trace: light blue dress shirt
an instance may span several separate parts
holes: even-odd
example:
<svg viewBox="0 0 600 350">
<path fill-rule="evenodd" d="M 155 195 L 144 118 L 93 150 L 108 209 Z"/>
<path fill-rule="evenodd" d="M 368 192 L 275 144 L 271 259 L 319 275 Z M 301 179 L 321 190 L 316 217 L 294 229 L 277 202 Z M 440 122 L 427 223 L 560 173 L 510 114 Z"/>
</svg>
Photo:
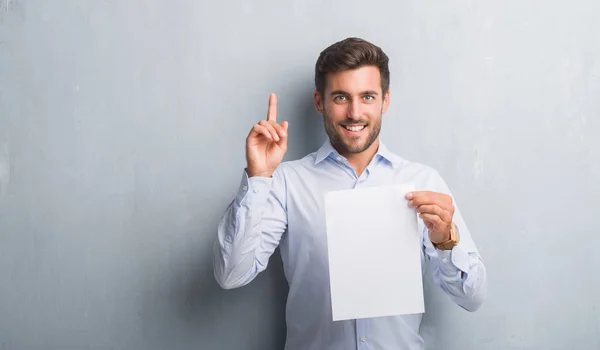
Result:
<svg viewBox="0 0 600 350">
<path fill-rule="evenodd" d="M 270 256 L 279 245 L 289 289 L 286 310 L 287 335 L 285 350 L 347 350 L 351 349 L 388 350 L 413 350 L 424 349 L 424 341 L 418 332 L 423 314 L 416 314 L 341 321 L 332 321 L 324 204 L 324 194 L 329 191 L 376 186 L 414 183 L 417 189 L 451 194 L 448 187 L 437 171 L 427 166 L 406 160 L 388 150 L 381 141 L 377 153 L 359 178 L 344 157 L 338 154 L 327 139 L 319 150 L 300 159 L 281 163 L 271 178 L 261 177 L 248 178 L 244 170 L 238 193 L 223 215 L 218 226 L 218 235 L 214 248 L 214 275 L 221 287 L 229 289 L 246 285 L 267 267 Z M 422 220 L 418 218 L 418 226 L 422 236 L 421 262 L 424 270 L 424 258 L 428 257 L 434 270 L 434 282 L 457 304 L 469 311 L 477 310 L 485 298 L 486 273 L 484 265 L 455 201 L 454 221 L 460 234 L 460 243 L 451 250 L 438 252 L 429 241 L 427 230 Z M 347 208 L 348 220 L 360 220 L 361 207 Z M 360 283 L 360 276 L 356 276 L 356 283 Z"/>
</svg>

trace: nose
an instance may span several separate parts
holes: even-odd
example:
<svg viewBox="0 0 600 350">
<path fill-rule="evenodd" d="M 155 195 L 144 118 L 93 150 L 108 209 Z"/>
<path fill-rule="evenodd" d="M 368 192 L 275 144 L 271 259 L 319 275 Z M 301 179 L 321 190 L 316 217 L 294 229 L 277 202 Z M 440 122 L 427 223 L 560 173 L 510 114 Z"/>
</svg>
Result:
<svg viewBox="0 0 600 350">
<path fill-rule="evenodd" d="M 360 102 L 358 99 L 354 99 L 349 105 L 347 118 L 350 119 L 355 120 L 359 120 L 361 117 L 361 112 L 362 114 L 361 107 L 362 107 Z"/>
</svg>

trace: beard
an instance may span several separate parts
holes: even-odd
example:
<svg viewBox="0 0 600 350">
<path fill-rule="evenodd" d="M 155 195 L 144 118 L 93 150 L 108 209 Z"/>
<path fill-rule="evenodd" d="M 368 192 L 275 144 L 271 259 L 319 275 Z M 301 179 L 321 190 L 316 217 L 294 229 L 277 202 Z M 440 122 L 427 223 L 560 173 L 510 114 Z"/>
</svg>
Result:
<svg viewBox="0 0 600 350">
<path fill-rule="evenodd" d="M 328 136 L 333 147 L 341 154 L 346 154 L 361 153 L 370 147 L 378 137 L 380 132 L 381 127 L 382 117 L 375 119 L 368 123 L 362 118 L 358 120 L 351 119 L 347 119 L 341 122 L 333 122 L 325 112 L 323 112 L 323 119 L 326 133 Z M 344 135 L 340 128 L 347 124 L 365 124 L 367 133 L 366 137 L 362 136 L 350 136 Z"/>
</svg>

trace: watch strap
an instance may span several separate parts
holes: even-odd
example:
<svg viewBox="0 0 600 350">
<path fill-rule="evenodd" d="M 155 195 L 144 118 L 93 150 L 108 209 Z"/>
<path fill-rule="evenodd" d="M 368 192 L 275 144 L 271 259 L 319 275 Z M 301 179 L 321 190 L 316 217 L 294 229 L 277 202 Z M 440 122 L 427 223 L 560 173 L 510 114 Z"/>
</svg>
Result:
<svg viewBox="0 0 600 350">
<path fill-rule="evenodd" d="M 447 241 L 438 243 L 433 243 L 432 241 L 432 244 L 436 249 L 441 250 L 450 250 L 459 243 L 459 236 L 455 225 L 453 221 L 451 224 L 450 233 L 450 237 Z"/>
</svg>

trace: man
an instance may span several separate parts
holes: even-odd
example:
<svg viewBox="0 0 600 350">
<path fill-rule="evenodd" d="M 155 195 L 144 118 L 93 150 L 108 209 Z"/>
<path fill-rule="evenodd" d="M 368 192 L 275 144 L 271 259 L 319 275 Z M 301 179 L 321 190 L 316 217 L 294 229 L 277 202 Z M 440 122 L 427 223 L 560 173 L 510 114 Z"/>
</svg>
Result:
<svg viewBox="0 0 600 350">
<path fill-rule="evenodd" d="M 246 140 L 247 166 L 243 173 L 238 193 L 220 220 L 214 254 L 214 271 L 216 279 L 223 288 L 229 289 L 246 285 L 265 269 L 272 253 L 279 245 L 289 288 L 286 312 L 287 326 L 286 350 L 324 349 L 424 349 L 424 342 L 419 333 L 421 314 L 333 322 L 330 296 L 324 196 L 329 191 L 413 182 L 418 190 L 407 194 L 408 205 L 416 210 L 423 244 L 420 259 L 428 257 L 434 270 L 434 282 L 465 310 L 474 311 L 480 307 L 485 296 L 486 275 L 485 268 L 465 223 L 444 180 L 432 168 L 406 160 L 388 150 L 379 139 L 382 116 L 387 110 L 390 100 L 388 58 L 380 48 L 362 39 L 349 38 L 332 45 L 322 52 L 316 63 L 314 101 L 316 109 L 322 116 L 328 138 L 319 150 L 295 161 L 281 163 L 287 148 L 288 122 L 277 123 L 277 97 L 272 94 L 269 99 L 267 118 L 254 125 Z M 347 207 L 348 220 L 361 220 L 361 207 Z"/>
</svg>

